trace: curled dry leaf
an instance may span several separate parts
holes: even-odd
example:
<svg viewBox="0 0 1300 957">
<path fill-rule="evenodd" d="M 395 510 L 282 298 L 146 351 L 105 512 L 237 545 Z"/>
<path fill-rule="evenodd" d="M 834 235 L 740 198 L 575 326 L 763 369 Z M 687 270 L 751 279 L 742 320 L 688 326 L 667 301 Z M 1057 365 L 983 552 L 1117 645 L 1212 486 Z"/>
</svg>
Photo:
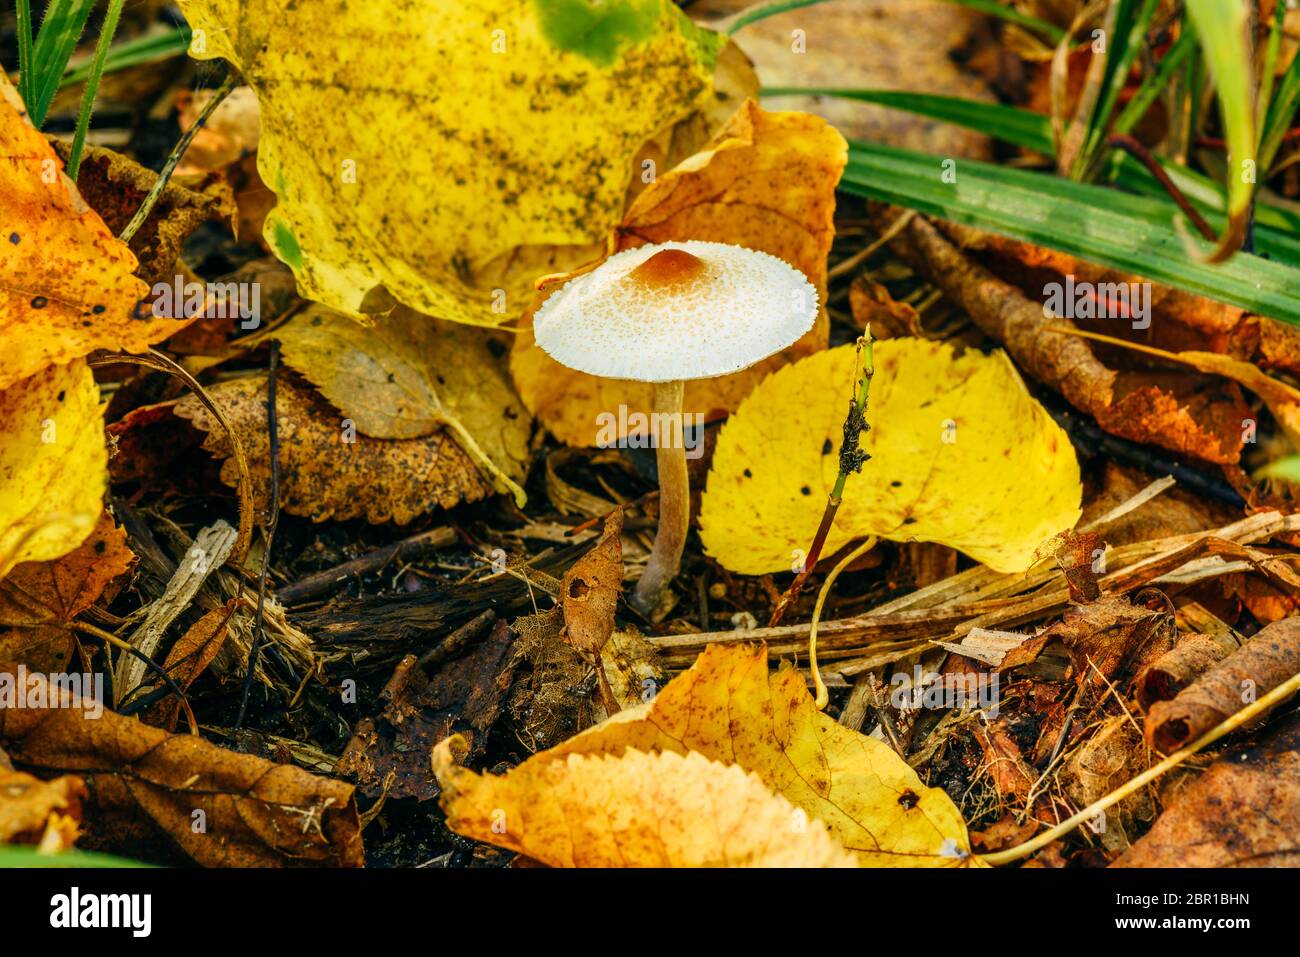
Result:
<svg viewBox="0 0 1300 957">
<path fill-rule="evenodd" d="M 363 517 L 372 524 L 391 520 L 401 525 L 433 509 L 481 499 L 492 492 L 472 462 L 445 430 L 423 439 L 381 440 L 350 432 L 343 419 L 320 397 L 283 378 L 276 384 L 281 485 L 280 504 L 285 511 L 317 521 Z M 269 502 L 270 448 L 266 404 L 267 376 L 257 375 L 218 384 L 208 392 L 230 419 L 249 459 L 256 503 L 264 510 Z M 233 488 L 240 480 L 226 433 L 195 397 L 186 397 L 176 404 L 175 412 L 209 434 L 203 447 L 223 460 L 221 479 Z"/>
<path fill-rule="evenodd" d="M 150 287 L 159 282 L 173 283 L 178 270 L 177 261 L 185 240 L 202 222 L 230 212 L 226 200 L 214 191 L 196 192 L 170 180 L 144 222 L 128 243 L 138 262 L 136 275 Z M 119 235 L 130 222 L 157 181 L 158 174 L 107 148 L 89 145 L 85 147 L 77 179 L 77 188 L 86 201 L 100 217 L 113 235 Z M 70 143 L 56 139 L 53 146 L 65 162 L 72 151 Z M 188 324 L 187 320 L 172 327 L 176 330 Z"/>
<path fill-rule="evenodd" d="M 86 819 L 99 828 L 131 829 L 144 824 L 163 833 L 194 861 L 205 866 L 363 866 L 364 854 L 352 786 L 298 769 L 228 750 L 191 735 L 175 735 L 106 709 L 93 720 L 74 697 L 46 685 L 41 694 L 61 696 L 58 707 L 0 707 L 0 738 L 15 764 L 80 775 L 89 787 Z M 17 666 L 0 662 L 0 672 L 13 681 Z M 204 829 L 195 829 L 195 811 L 203 811 Z M 45 684 L 43 676 L 29 673 L 28 680 Z"/>
<path fill-rule="evenodd" d="M 1141 708 L 1147 712 L 1155 702 L 1170 700 L 1194 680 L 1239 647 L 1230 633 L 1213 634 L 1190 634 L 1185 636 L 1171 649 L 1149 664 L 1138 676 L 1136 684 L 1137 699 Z"/>
<path fill-rule="evenodd" d="M 265 234 L 276 254 L 295 269 L 304 296 L 352 315 L 386 310 L 393 297 L 424 314 L 492 326 L 519 314 L 536 275 L 579 264 L 619 219 L 636 152 L 649 138 L 704 106 L 723 38 L 695 26 L 668 0 L 614 0 L 600 5 L 542 4 L 524 0 L 482 0 L 471 7 L 427 0 L 397 6 L 307 4 L 286 20 L 279 0 L 182 0 L 186 20 L 207 39 L 202 57 L 232 61 L 260 100 L 259 171 L 279 201 L 266 219 Z M 401 175 L 390 175 L 396 142 L 401 144 Z"/>
<path fill-rule="evenodd" d="M 358 432 L 377 439 L 413 439 L 448 431 L 501 492 L 513 494 L 521 508 L 526 498 L 520 485 L 527 471 L 532 421 L 514 389 L 501 357 L 507 348 L 488 331 L 436 320 L 402 308 L 366 327 L 335 311 L 313 304 L 276 330 L 286 363 L 313 382 L 333 405 L 356 423 Z"/>
<path fill-rule="evenodd" d="M 1077 807 L 1087 807 L 1147 769 L 1147 762 L 1140 733 L 1127 715 L 1117 715 L 1106 719 L 1065 761 L 1061 776 L 1066 793 Z M 1156 816 L 1156 809 L 1149 790 L 1142 790 L 1122 800 L 1091 825 L 1100 844 L 1108 851 L 1125 850 L 1132 842 L 1132 836 Z"/>
<path fill-rule="evenodd" d="M 1217 760 L 1189 786 L 1133 847 L 1113 864 L 1117 867 L 1300 867 L 1300 850 L 1295 841 L 1300 829 L 1300 722 L 1293 715 L 1257 746 L 1232 751 Z"/>
<path fill-rule="evenodd" d="M 932 541 L 956 548 L 1000 572 L 1028 569 L 1041 543 L 1076 523 L 1081 493 L 1079 468 L 1069 439 L 1030 395 L 1006 354 L 957 353 L 947 344 L 914 339 L 891 339 L 878 343 L 867 417 L 871 427 L 860 443 L 869 460 L 848 482 L 824 551 L 828 555 L 855 539 L 875 534 L 893 540 Z M 844 346 L 804 359 L 772 375 L 751 394 L 721 430 L 700 512 L 701 536 L 706 552 L 732 571 L 754 574 L 788 570 L 812 539 L 837 476 L 847 397 L 856 379 L 854 346 Z"/>
<path fill-rule="evenodd" d="M 855 867 L 855 859 L 838 845 L 819 821 L 810 821 L 786 799 L 770 791 L 756 775 L 695 753 L 644 753 L 630 748 L 618 756 L 573 754 L 559 760 L 527 762 L 502 776 L 478 775 L 456 764 L 451 753 L 460 740 L 452 737 L 434 748 L 434 768 L 443 789 L 442 803 L 449 827 L 458 833 L 505 847 L 554 867 Z"/>
<path fill-rule="evenodd" d="M 958 866 L 972 864 L 966 830 L 959 812 L 942 790 L 926 787 L 913 770 L 884 743 L 844 727 L 817 710 L 800 673 L 787 666 L 770 675 L 765 646 L 710 645 L 689 670 L 672 680 L 648 703 L 627 710 L 549 750 L 533 756 L 523 767 L 565 763 L 573 755 L 621 755 L 628 751 L 698 753 L 711 760 L 739 765 L 804 812 L 804 821 L 823 821 L 836 841 L 868 866 Z M 788 840 L 788 820 L 780 836 Z M 488 831 L 481 839 L 495 840 Z"/>
<path fill-rule="evenodd" d="M 1212 667 L 1172 699 L 1153 704 L 1146 717 L 1145 734 L 1150 746 L 1164 753 L 1170 753 L 1189 743 L 1300 671 L 1300 618 L 1289 618 L 1266 626 L 1239 648 Z"/>
<path fill-rule="evenodd" d="M 585 657 L 593 660 L 600 655 L 614 630 L 616 605 L 621 591 L 623 575 L 622 544 L 621 538 L 623 523 L 622 509 L 615 509 L 605 520 L 603 533 L 597 544 L 565 572 L 561 584 L 560 603 L 563 611 L 565 640 Z"/>
<path fill-rule="evenodd" d="M 102 511 L 102 499 L 107 486 L 107 459 L 97 386 L 85 361 L 77 359 L 62 365 L 52 365 L 0 391 L 0 512 L 0 579 L 20 562 L 53 560 L 76 548 L 89 535 Z"/>
<path fill-rule="evenodd" d="M 72 620 L 101 598 L 114 580 L 127 573 L 135 565 L 135 557 L 128 547 L 126 532 L 115 525 L 111 516 L 105 510 L 89 536 L 77 548 L 58 559 L 40 562 L 26 562 L 16 566 L 0 584 L 0 658 L 20 662 L 38 670 L 53 672 L 66 670 L 73 659 L 74 640 L 69 630 Z"/>
<path fill-rule="evenodd" d="M 835 187 L 848 159 L 844 137 L 818 118 L 798 113 L 769 113 L 747 101 L 708 147 L 658 177 L 635 199 L 609 243 L 611 253 L 655 242 L 696 240 L 731 243 L 776 255 L 802 271 L 826 299 L 826 261 L 834 235 Z M 547 356 L 533 341 L 529 316 L 516 340 L 510 363 L 515 382 L 526 404 L 558 439 L 572 446 L 596 445 L 602 415 L 626 405 L 629 415 L 652 409 L 652 388 L 649 384 L 602 379 L 566 368 Z M 829 327 L 823 310 L 810 332 L 784 352 L 733 375 L 687 382 L 683 409 L 712 417 L 731 412 L 765 375 L 793 359 L 825 348 Z"/>
<path fill-rule="evenodd" d="M 48 142 L 30 125 L 17 93 L 6 76 L 0 78 L 0 154 L 11 159 L 0 165 L 0 331 L 6 346 L 0 358 L 0 389 L 6 389 L 53 364 L 64 364 L 100 348 L 138 352 L 184 327 L 187 323 L 136 315 L 137 304 L 149 294 L 145 284 L 135 277 L 136 257 L 113 234 L 63 173 L 63 165 Z"/>
</svg>

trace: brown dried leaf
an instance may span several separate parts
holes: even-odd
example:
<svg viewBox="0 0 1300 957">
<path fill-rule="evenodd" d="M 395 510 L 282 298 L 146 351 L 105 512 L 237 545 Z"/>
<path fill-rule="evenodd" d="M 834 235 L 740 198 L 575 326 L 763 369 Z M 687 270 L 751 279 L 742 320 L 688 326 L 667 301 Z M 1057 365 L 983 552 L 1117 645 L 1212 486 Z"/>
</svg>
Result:
<svg viewBox="0 0 1300 957">
<path fill-rule="evenodd" d="M 563 576 L 560 598 L 565 624 L 564 636 L 566 641 L 585 657 L 594 660 L 601 652 L 613 631 L 616 608 L 623 580 L 622 540 L 623 509 L 615 509 L 605 520 L 603 533 L 596 545 L 569 568 Z"/>
<path fill-rule="evenodd" d="M 1168 754 L 1189 743 L 1300 671 L 1300 618 L 1289 618 L 1266 626 L 1239 648 L 1205 673 L 1171 700 L 1155 703 L 1148 712 L 1145 727 L 1146 738 L 1151 747 Z"/>
<path fill-rule="evenodd" d="M 0 708 L 0 737 L 15 763 L 81 775 L 90 787 L 86 818 L 98 827 L 152 825 L 195 861 L 206 866 L 364 866 L 364 852 L 352 786 L 250 755 L 235 753 L 188 734 L 175 735 L 108 710 L 92 721 L 76 700 L 65 695 L 58 708 Z M 18 666 L 0 662 L 0 673 L 14 674 Z M 46 685 L 45 695 L 61 694 Z M 28 675 L 30 680 L 45 681 L 40 675 Z"/>
<path fill-rule="evenodd" d="M 1258 746 L 1231 752 L 1214 762 L 1207 771 L 1183 791 L 1176 803 L 1161 815 L 1149 832 L 1111 866 L 1121 867 L 1300 867 L 1300 849 L 1295 838 L 1300 832 L 1300 719 L 1291 717 Z"/>
<path fill-rule="evenodd" d="M 163 664 L 164 669 L 182 690 L 186 690 L 208 667 L 220 652 L 228 636 L 228 623 L 237 606 L 237 599 L 230 599 L 225 605 L 212 609 L 193 624 L 171 648 Z M 175 728 L 180 712 L 180 701 L 172 696 L 154 707 L 150 722 L 170 730 Z"/>
<path fill-rule="evenodd" d="M 115 525 L 111 516 L 105 511 L 88 538 L 75 550 L 56 560 L 20 563 L 0 584 L 0 658 L 24 663 L 35 669 L 48 672 L 65 670 L 71 662 L 75 641 L 69 627 L 72 620 L 100 599 L 113 581 L 131 570 L 137 560 L 128 547 L 126 532 Z"/>
<path fill-rule="evenodd" d="M 168 182 L 149 215 L 128 244 L 138 261 L 137 276 L 150 286 L 159 282 L 173 283 L 178 259 L 185 239 L 206 220 L 229 214 L 225 198 L 217 192 L 196 192 L 174 182 Z M 156 182 L 159 174 L 108 148 L 86 145 L 77 179 L 77 188 L 114 235 L 119 235 L 131 220 Z M 65 162 L 72 148 L 69 141 L 51 139 L 55 150 Z"/>
<path fill-rule="evenodd" d="M 317 520 L 363 518 L 374 524 L 391 520 L 402 525 L 433 509 L 481 499 L 493 491 L 472 462 L 444 429 L 424 439 L 378 440 L 359 434 L 351 435 L 343 419 L 318 395 L 283 378 L 276 384 L 281 485 L 279 502 L 285 511 Z M 266 406 L 267 376 L 257 375 L 217 384 L 208 393 L 230 419 L 249 459 L 256 503 L 264 510 L 269 502 L 270 448 Z M 239 478 L 228 437 L 195 396 L 178 401 L 174 412 L 208 433 L 203 448 L 225 460 L 220 476 L 227 485 L 236 486 Z"/>
<path fill-rule="evenodd" d="M 1191 634 L 1183 637 L 1174 648 L 1154 660 L 1138 676 L 1136 683 L 1137 700 L 1143 711 L 1148 711 L 1155 702 L 1171 700 L 1185 687 L 1239 647 L 1230 635 Z"/>
</svg>

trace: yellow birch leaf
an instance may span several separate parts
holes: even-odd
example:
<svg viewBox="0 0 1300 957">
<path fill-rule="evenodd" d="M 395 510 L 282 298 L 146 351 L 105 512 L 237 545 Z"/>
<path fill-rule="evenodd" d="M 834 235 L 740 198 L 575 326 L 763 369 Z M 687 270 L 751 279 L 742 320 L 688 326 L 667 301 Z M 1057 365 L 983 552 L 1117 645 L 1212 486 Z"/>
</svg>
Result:
<svg viewBox="0 0 1300 957">
<path fill-rule="evenodd" d="M 51 366 L 0 392 L 0 544 L 0 578 L 4 578 L 17 563 L 56 559 L 78 547 L 91 533 L 102 510 L 102 500 L 107 487 L 107 456 L 98 391 L 87 363 L 79 359 L 66 364 Z"/>
<path fill-rule="evenodd" d="M 499 777 L 474 773 L 456 764 L 451 751 L 464 741 L 454 736 L 434 747 L 433 758 L 448 826 L 457 833 L 511 849 L 548 865 L 562 867 L 852 867 L 856 864 L 817 821 L 807 821 L 790 802 L 768 790 L 758 777 L 736 766 L 711 761 L 699 754 L 645 753 L 629 749 L 620 755 L 571 755 L 562 760 L 529 761 Z"/>
<path fill-rule="evenodd" d="M 847 161 L 847 147 L 842 135 L 819 118 L 803 113 L 768 113 L 751 101 L 744 104 L 708 147 L 659 176 L 635 199 L 609 244 L 614 252 L 650 243 L 697 240 L 731 243 L 776 255 L 802 271 L 816 287 L 821 301 L 826 301 L 827 259 L 834 234 L 835 187 Z M 517 336 L 510 363 L 516 385 L 526 404 L 560 441 L 575 446 L 596 445 L 600 415 L 627 405 L 629 413 L 651 411 L 652 388 L 649 384 L 599 378 L 569 369 L 547 356 L 534 342 L 530 315 Z M 736 374 L 686 383 L 684 410 L 714 419 L 735 410 L 743 398 L 769 373 L 793 360 L 826 348 L 828 322 L 823 309 L 810 332 L 786 350 Z"/>
<path fill-rule="evenodd" d="M 517 395 L 501 358 L 506 347 L 492 338 L 501 334 L 437 320 L 401 307 L 368 327 L 318 304 L 312 304 L 272 334 L 281 341 L 285 362 L 313 382 L 324 396 L 366 436 L 383 439 L 409 439 L 427 437 L 446 427 L 499 491 L 513 494 L 521 508 L 527 498 L 520 485 L 527 471 L 532 420 Z"/>
<path fill-rule="evenodd" d="M 118 240 L 63 173 L 63 164 L 48 141 L 30 125 L 20 98 L 6 76 L 0 75 L 0 336 L 6 346 L 0 354 L 0 389 L 5 389 L 51 365 L 66 363 L 100 348 L 138 352 L 187 326 L 189 320 L 156 319 L 142 303 L 149 291 L 144 283 L 133 276 L 138 262 L 127 246 Z"/>
<path fill-rule="evenodd" d="M 959 811 L 942 789 L 926 787 L 913 769 L 885 743 L 846 728 L 816 709 L 801 673 L 785 664 L 771 674 L 765 645 L 709 645 L 691 668 L 667 684 L 651 702 L 623 712 L 533 759 L 559 760 L 571 754 L 619 753 L 623 750 L 698 752 L 713 760 L 736 764 L 757 774 L 769 788 L 785 797 L 809 819 L 822 821 L 840 844 L 855 854 L 863 866 L 903 867 L 966 866 L 972 862 L 966 828 Z"/>
<path fill-rule="evenodd" d="M 422 314 L 494 326 L 521 312 L 537 266 L 557 247 L 576 247 L 586 256 L 619 220 L 637 151 L 654 135 L 703 107 L 711 91 L 715 61 L 725 39 L 693 24 L 668 0 L 480 0 L 470 5 L 421 0 L 398 5 L 300 0 L 287 10 L 281 0 L 182 0 L 181 6 L 195 33 L 190 52 L 201 59 L 224 58 L 235 63 L 260 103 L 259 175 L 278 197 L 264 227 L 270 247 L 295 270 L 303 295 L 354 316 L 385 311 L 394 297 Z M 514 259 L 530 267 L 513 270 L 512 282 L 501 290 L 502 264 Z M 570 268 L 577 262 L 561 252 L 551 267 Z"/>
<path fill-rule="evenodd" d="M 999 572 L 1021 572 L 1031 566 L 1037 546 L 1078 521 L 1081 492 L 1079 466 L 1069 438 L 1029 393 L 1006 353 L 957 352 L 948 344 L 902 337 L 876 343 L 874 377 L 861 448 L 872 457 L 849 479 L 823 554 L 830 555 L 851 541 L 873 534 L 895 541 L 936 542 L 953 547 Z M 856 350 L 851 344 L 819 354 L 778 371 L 755 390 L 721 430 L 700 512 L 701 538 L 707 553 L 733 571 L 751 575 L 789 570 L 811 541 L 837 477 L 844 419 L 855 382 Z"/>
</svg>

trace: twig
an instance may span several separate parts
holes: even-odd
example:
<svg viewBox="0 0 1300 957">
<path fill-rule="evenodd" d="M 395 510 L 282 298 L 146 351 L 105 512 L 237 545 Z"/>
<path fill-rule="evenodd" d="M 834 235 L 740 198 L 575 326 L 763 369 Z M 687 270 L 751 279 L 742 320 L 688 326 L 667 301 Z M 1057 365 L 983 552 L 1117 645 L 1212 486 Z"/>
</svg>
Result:
<svg viewBox="0 0 1300 957">
<path fill-rule="evenodd" d="M 821 521 L 802 567 L 789 587 L 777 603 L 769 621 L 769 627 L 777 626 L 788 608 L 796 601 L 809 573 L 815 568 L 838 509 L 846 482 L 850 474 L 860 471 L 869 456 L 861 450 L 859 445 L 861 434 L 871 428 L 865 418 L 871 383 L 874 374 L 873 341 L 869 323 L 863 335 L 857 342 L 861 364 L 861 370 L 843 429 L 843 441 L 840 452 L 838 477 L 827 501 Z"/>
<path fill-rule="evenodd" d="M 211 99 L 205 104 L 192 126 L 185 132 L 172 151 L 158 176 L 157 180 L 130 221 L 119 236 L 122 242 L 128 243 L 145 221 L 163 192 L 177 164 L 188 148 L 193 138 L 220 104 L 236 86 L 237 75 L 231 71 L 213 94 Z"/>
<path fill-rule="evenodd" d="M 406 560 L 416 555 L 454 544 L 458 537 L 454 528 L 443 526 L 426 531 L 367 553 L 359 557 L 310 574 L 277 591 L 277 596 L 282 605 L 298 604 L 324 595 L 344 581 L 377 572 L 394 560 Z"/>
<path fill-rule="evenodd" d="M 239 710 L 233 727 L 237 732 L 242 726 L 258 661 L 260 648 L 265 641 L 264 613 L 267 581 L 270 559 L 279 516 L 279 447 L 277 401 L 277 378 L 280 348 L 279 339 L 273 339 L 270 344 L 269 367 L 267 389 L 267 418 L 270 447 L 269 451 L 271 476 L 267 519 L 264 528 L 264 548 L 258 582 L 258 597 L 247 669 L 244 679 Z"/>
<path fill-rule="evenodd" d="M 157 662 L 117 636 L 88 622 L 77 620 L 70 623 L 73 629 L 100 640 L 142 661 L 146 667 L 157 673 L 170 691 L 178 696 L 181 705 L 186 711 L 192 734 L 198 734 L 198 723 L 190 707 L 186 694 Z"/>
<path fill-rule="evenodd" d="M 1157 181 L 1179 207 L 1205 239 L 1212 242 L 1218 241 L 1213 229 L 1172 180 L 1162 166 L 1138 140 L 1128 134 L 1116 134 L 1109 137 L 1108 146 L 1122 149 L 1138 160 Z"/>
</svg>

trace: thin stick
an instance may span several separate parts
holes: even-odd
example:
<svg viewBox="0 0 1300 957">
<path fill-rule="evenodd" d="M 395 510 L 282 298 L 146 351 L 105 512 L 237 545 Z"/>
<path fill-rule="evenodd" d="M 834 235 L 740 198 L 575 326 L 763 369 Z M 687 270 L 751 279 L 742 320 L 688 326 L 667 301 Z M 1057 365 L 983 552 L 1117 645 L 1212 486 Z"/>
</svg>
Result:
<svg viewBox="0 0 1300 957">
<path fill-rule="evenodd" d="M 66 174 L 75 182 L 77 177 L 90 121 L 109 50 L 125 0 L 110 0 L 86 80 Z"/>
<path fill-rule="evenodd" d="M 838 563 L 827 577 L 818 595 L 809 629 L 809 666 L 816 692 L 816 706 L 819 711 L 824 710 L 829 701 L 829 694 L 820 674 L 817 658 L 817 640 L 818 628 L 824 604 L 835 581 L 843 570 L 852 562 L 873 548 L 877 543 L 877 537 L 872 535 Z"/>
<path fill-rule="evenodd" d="M 979 856 L 984 862 L 995 866 L 1008 863 L 1024 858 L 1061 837 L 1179 765 L 1198 752 L 1300 690 L 1300 674 L 1296 674 L 1282 684 L 1225 720 L 1190 744 L 1179 750 L 1109 794 L 1094 802 L 1066 820 L 1028 841 L 1009 849 Z"/>
<path fill-rule="evenodd" d="M 277 398 L 277 380 L 280 346 L 279 340 L 273 339 L 270 344 L 267 411 L 271 481 L 267 520 L 264 529 L 264 549 L 259 575 L 257 601 L 252 642 L 242 689 L 240 705 L 234 728 L 238 731 L 242 726 L 258 662 L 260 648 L 265 641 L 264 611 L 269 564 L 279 516 L 279 448 Z"/>
<path fill-rule="evenodd" d="M 1205 239 L 1212 241 L 1218 241 L 1213 229 L 1172 180 L 1160 164 L 1138 140 L 1126 134 L 1117 134 L 1110 137 L 1107 145 L 1122 149 L 1140 162 L 1175 202 Z"/>
<path fill-rule="evenodd" d="M 857 343 L 862 364 L 855 391 L 843 429 L 843 442 L 841 447 L 837 480 L 829 496 L 820 524 L 801 569 L 790 586 L 778 602 L 769 621 L 769 627 L 775 627 L 798 596 L 809 573 L 815 568 L 842 499 L 842 494 L 849 475 L 859 471 L 869 456 L 861 451 L 859 445 L 861 434 L 870 428 L 865 417 L 872 379 L 874 374 L 873 341 L 869 324 Z"/>
<path fill-rule="evenodd" d="M 128 243 L 144 223 L 157 201 L 161 196 L 177 164 L 188 148 L 193 138 L 220 104 L 234 88 L 236 84 L 236 74 L 230 73 L 201 110 L 195 122 L 176 144 L 159 174 L 158 179 L 119 237 L 123 243 Z"/>
</svg>

